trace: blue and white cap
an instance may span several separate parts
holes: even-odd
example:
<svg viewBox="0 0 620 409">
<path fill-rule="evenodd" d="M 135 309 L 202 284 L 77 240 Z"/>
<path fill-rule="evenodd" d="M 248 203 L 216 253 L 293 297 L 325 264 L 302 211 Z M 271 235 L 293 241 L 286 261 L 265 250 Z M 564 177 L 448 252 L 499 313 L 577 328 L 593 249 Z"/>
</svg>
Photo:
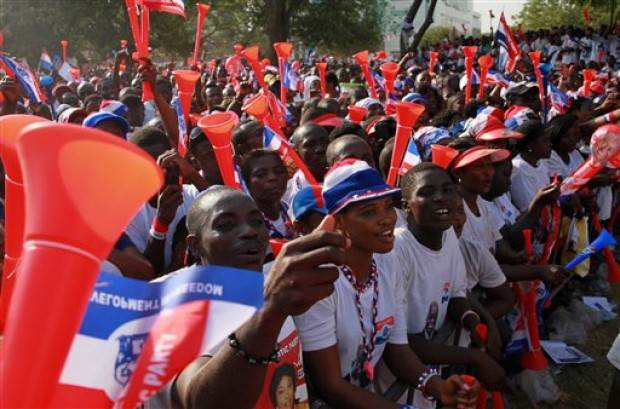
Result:
<svg viewBox="0 0 620 409">
<path fill-rule="evenodd" d="M 322 194 L 325 206 L 329 214 L 335 214 L 339 212 L 349 204 L 389 196 L 400 195 L 400 189 L 392 187 L 385 182 L 377 170 L 371 167 L 364 161 L 350 158 L 336 163 L 329 170 L 324 179 L 324 183 L 322 189 Z"/>
</svg>

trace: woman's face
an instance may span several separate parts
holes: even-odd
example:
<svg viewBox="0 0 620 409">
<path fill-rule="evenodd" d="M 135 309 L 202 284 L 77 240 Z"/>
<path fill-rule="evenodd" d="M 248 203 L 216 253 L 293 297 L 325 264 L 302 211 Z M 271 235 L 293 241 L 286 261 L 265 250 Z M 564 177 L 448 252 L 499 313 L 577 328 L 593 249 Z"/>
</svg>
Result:
<svg viewBox="0 0 620 409">
<path fill-rule="evenodd" d="M 575 126 L 570 126 L 567 131 L 560 139 L 559 143 L 557 144 L 557 148 L 558 152 L 563 153 L 570 153 L 575 149 L 579 139 L 579 128 Z"/>
<path fill-rule="evenodd" d="M 276 409 L 293 409 L 294 399 L 294 390 L 293 379 L 289 376 L 283 376 L 280 381 L 277 387 L 276 392 Z"/>
<path fill-rule="evenodd" d="M 462 168 L 457 171 L 460 181 L 460 185 L 466 190 L 478 194 L 484 194 L 489 192 L 492 186 L 494 171 L 494 167 L 490 158 L 486 157 L 478 160 Z"/>
<path fill-rule="evenodd" d="M 396 213 L 394 207 L 394 198 L 388 197 L 354 203 L 348 206 L 337 217 L 339 229 L 343 231 L 345 235 L 351 239 L 352 245 L 375 253 L 386 253 L 392 250 L 394 243 L 394 229 L 396 221 Z"/>
<path fill-rule="evenodd" d="M 287 182 L 287 170 L 281 159 L 275 155 L 265 155 L 265 156 L 252 160 L 252 168 L 247 183 L 252 197 L 258 202 L 263 202 L 267 201 L 279 203 L 286 190 Z"/>
</svg>

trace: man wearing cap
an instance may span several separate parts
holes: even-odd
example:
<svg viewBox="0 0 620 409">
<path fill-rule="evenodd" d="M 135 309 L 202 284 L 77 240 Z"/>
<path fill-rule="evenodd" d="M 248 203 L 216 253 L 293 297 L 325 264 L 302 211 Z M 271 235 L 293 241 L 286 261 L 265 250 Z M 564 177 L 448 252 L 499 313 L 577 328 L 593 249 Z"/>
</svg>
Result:
<svg viewBox="0 0 620 409">
<path fill-rule="evenodd" d="M 313 189 L 310 187 L 303 188 L 294 195 L 289 212 L 296 232 L 301 236 L 309 234 L 317 228 L 327 213 L 326 209 L 318 205 Z"/>
<path fill-rule="evenodd" d="M 125 139 L 130 128 L 129 124 L 126 119 L 118 115 L 109 112 L 101 111 L 90 115 L 84 119 L 83 125 L 87 127 L 94 128 L 107 132 Z"/>
</svg>

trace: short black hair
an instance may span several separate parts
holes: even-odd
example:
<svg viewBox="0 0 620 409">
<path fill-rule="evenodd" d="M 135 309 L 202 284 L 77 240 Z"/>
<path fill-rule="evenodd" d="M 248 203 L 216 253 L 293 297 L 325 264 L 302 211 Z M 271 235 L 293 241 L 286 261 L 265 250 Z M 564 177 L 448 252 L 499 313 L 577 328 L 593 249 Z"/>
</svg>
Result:
<svg viewBox="0 0 620 409">
<path fill-rule="evenodd" d="M 567 114 L 563 115 L 554 116 L 551 121 L 547 125 L 544 131 L 550 138 L 553 147 L 556 148 L 562 139 L 573 125 L 577 122 L 578 118 L 572 114 Z"/>
<path fill-rule="evenodd" d="M 193 235 L 200 236 L 200 232 L 206 222 L 209 212 L 213 206 L 209 205 L 209 202 L 220 196 L 229 195 L 241 195 L 246 196 L 245 193 L 230 187 L 221 185 L 217 185 L 208 188 L 197 196 L 188 208 L 185 222 L 188 233 Z"/>
<path fill-rule="evenodd" d="M 350 122 L 345 122 L 340 126 L 335 128 L 330 132 L 329 136 L 330 142 L 342 136 L 350 134 L 356 135 L 364 139 L 368 137 L 361 125 Z"/>
<path fill-rule="evenodd" d="M 167 146 L 167 149 L 171 149 L 170 142 L 166 134 L 156 127 L 149 126 L 145 126 L 136 130 L 136 131 L 129 135 L 129 141 L 133 143 L 139 147 L 143 149 L 148 146 L 161 145 Z"/>
<path fill-rule="evenodd" d="M 251 136 L 256 127 L 262 127 L 263 125 L 259 122 L 250 118 L 239 123 L 234 129 L 232 135 L 232 141 L 234 148 L 241 144 L 245 143 L 246 139 Z"/>
<path fill-rule="evenodd" d="M 241 173 L 244 181 L 248 182 L 252 171 L 254 167 L 253 162 L 258 159 L 263 157 L 272 156 L 282 163 L 282 166 L 286 166 L 285 165 L 278 152 L 270 150 L 260 149 L 254 149 L 247 154 L 243 157 L 243 161 L 241 165 Z"/>
<path fill-rule="evenodd" d="M 143 104 L 141 99 L 139 96 L 132 94 L 125 94 L 119 101 L 126 105 L 130 108 L 139 106 Z"/>
<path fill-rule="evenodd" d="M 269 390 L 269 394 L 272 404 L 275 407 L 277 404 L 276 396 L 277 392 L 277 388 L 283 377 L 290 377 L 292 381 L 293 389 L 295 389 L 296 385 L 295 368 L 290 364 L 283 364 L 275 369 L 270 383 Z"/>
<path fill-rule="evenodd" d="M 400 184 L 402 192 L 402 197 L 404 201 L 410 198 L 415 188 L 418 177 L 422 174 L 426 172 L 433 171 L 445 172 L 448 177 L 452 178 L 446 170 L 439 166 L 431 162 L 423 162 L 414 166 L 407 171 L 400 180 Z"/>
<path fill-rule="evenodd" d="M 538 137 L 542 136 L 544 132 L 544 128 L 540 121 L 536 120 L 528 120 L 514 130 L 524 135 L 521 139 L 517 141 L 516 147 L 519 152 L 524 152 L 530 144 L 532 144 Z"/>
</svg>

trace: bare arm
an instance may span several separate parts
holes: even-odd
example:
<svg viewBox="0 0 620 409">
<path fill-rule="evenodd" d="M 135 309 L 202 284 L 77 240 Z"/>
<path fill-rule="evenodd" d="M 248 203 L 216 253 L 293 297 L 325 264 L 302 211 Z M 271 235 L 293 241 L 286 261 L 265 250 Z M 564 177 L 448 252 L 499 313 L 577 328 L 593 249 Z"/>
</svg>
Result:
<svg viewBox="0 0 620 409">
<path fill-rule="evenodd" d="M 175 111 L 157 90 L 155 82 L 156 78 L 156 72 L 155 68 L 152 64 L 148 63 L 142 65 L 139 69 L 143 82 L 150 82 L 153 92 L 155 104 L 163 123 L 164 127 L 172 148 L 177 148 L 179 138 L 178 121 L 177 116 Z"/>
</svg>

